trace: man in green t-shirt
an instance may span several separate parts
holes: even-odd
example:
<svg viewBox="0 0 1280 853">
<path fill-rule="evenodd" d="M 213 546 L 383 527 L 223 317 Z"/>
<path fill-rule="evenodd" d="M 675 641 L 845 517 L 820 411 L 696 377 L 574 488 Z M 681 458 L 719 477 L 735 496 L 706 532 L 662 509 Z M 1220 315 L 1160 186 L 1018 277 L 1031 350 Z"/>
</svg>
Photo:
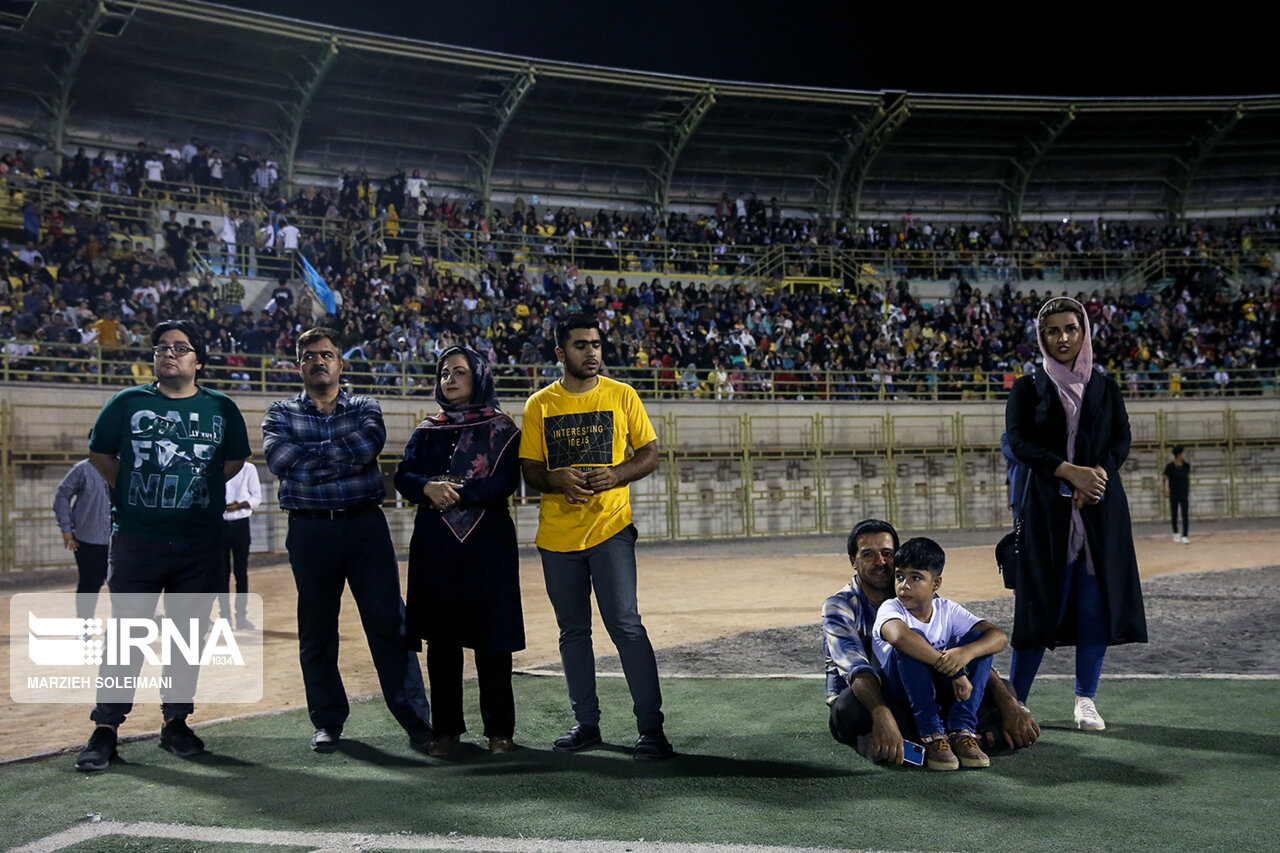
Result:
<svg viewBox="0 0 1280 853">
<path fill-rule="evenodd" d="M 151 616 L 159 593 L 204 593 L 203 605 L 189 604 L 189 595 L 167 600 L 165 615 L 181 625 L 194 617 L 206 626 L 213 594 L 218 591 L 225 502 L 225 480 L 235 475 L 251 453 L 243 416 L 231 398 L 195 384 L 205 358 L 203 335 L 191 321 L 163 321 L 152 330 L 155 382 L 117 393 L 101 411 L 90 436 L 90 461 L 110 485 L 113 521 L 108 580 L 113 604 L 112 617 Z M 164 722 L 159 746 L 185 758 L 203 753 L 204 745 L 184 721 L 192 709 L 198 668 L 179 664 L 180 657 L 163 671 L 173 686 L 161 691 Z M 77 770 L 104 770 L 115 755 L 118 728 L 132 708 L 132 690 L 100 691 L 91 718 L 98 726 L 76 760 Z M 104 664 L 99 673 L 111 680 L 136 676 L 142 661 L 135 654 L 133 666 Z"/>
</svg>

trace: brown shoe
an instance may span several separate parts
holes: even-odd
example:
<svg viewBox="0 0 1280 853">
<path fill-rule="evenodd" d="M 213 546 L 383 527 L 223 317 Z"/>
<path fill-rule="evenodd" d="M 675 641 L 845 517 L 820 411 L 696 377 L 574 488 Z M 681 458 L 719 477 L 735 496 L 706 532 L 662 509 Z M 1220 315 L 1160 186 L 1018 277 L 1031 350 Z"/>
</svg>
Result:
<svg viewBox="0 0 1280 853">
<path fill-rule="evenodd" d="M 951 749 L 960 766 L 968 768 L 984 768 L 990 766 L 990 759 L 982 750 L 974 733 L 967 730 L 960 730 L 949 734 L 948 738 Z"/>
<path fill-rule="evenodd" d="M 953 751 L 947 736 L 943 732 L 927 736 L 923 739 L 926 750 L 925 759 L 925 765 L 929 770 L 946 771 L 958 770 L 960 765 Z"/>
<path fill-rule="evenodd" d="M 488 742 L 489 752 L 496 754 L 507 753 L 516 750 L 518 746 L 511 737 L 491 737 Z"/>
<path fill-rule="evenodd" d="M 437 737 L 432 745 L 427 749 L 427 754 L 434 757 L 440 757 L 448 755 L 460 742 L 460 735 L 449 735 Z"/>
</svg>

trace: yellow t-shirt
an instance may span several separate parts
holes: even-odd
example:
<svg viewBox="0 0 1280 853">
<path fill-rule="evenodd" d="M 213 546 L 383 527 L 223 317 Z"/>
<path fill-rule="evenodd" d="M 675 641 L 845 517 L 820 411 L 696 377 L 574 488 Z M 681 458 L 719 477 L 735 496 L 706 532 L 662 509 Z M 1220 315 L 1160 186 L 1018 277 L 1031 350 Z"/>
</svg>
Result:
<svg viewBox="0 0 1280 853">
<path fill-rule="evenodd" d="M 533 394 L 525 404 L 519 456 L 546 464 L 549 470 L 614 466 L 626 461 L 628 447 L 635 450 L 657 439 L 656 433 L 635 390 L 629 385 L 601 376 L 593 389 L 577 395 L 566 390 L 559 380 Z M 536 545 L 548 551 L 565 552 L 586 550 L 617 534 L 632 522 L 628 485 L 595 494 L 586 504 L 570 505 L 562 494 L 543 494 Z"/>
</svg>

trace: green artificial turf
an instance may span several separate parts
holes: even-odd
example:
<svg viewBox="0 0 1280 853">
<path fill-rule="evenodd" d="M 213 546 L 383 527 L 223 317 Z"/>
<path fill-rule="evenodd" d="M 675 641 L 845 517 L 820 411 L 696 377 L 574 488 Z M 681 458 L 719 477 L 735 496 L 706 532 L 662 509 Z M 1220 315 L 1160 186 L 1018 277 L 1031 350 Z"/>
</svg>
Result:
<svg viewBox="0 0 1280 853">
<path fill-rule="evenodd" d="M 95 813 L 109 820 L 275 829 L 392 833 L 458 833 L 473 836 L 709 842 L 902 850 L 1255 850 L 1271 848 L 1280 826 L 1272 807 L 1280 792 L 1280 724 L 1276 681 L 1104 680 L 1098 702 L 1109 728 L 1103 733 L 1081 733 L 1070 727 L 1070 682 L 1042 680 L 1031 696 L 1045 735 L 1033 749 L 994 758 L 991 769 L 948 773 L 877 767 L 830 739 L 820 681 L 671 679 L 664 682 L 668 732 L 680 756 L 662 764 L 635 763 L 628 754 L 634 738 L 629 697 L 621 679 L 600 680 L 606 747 L 572 756 L 552 753 L 549 742 L 571 723 L 561 679 L 517 677 L 517 738 L 525 750 L 494 757 L 484 748 L 473 683 L 467 687 L 472 731 L 451 757 L 433 760 L 412 752 L 380 701 L 356 702 L 339 753 L 312 754 L 305 713 L 293 712 L 201 728 L 212 754 L 188 761 L 164 753 L 153 740 L 121 745 L 124 761 L 97 775 L 74 773 L 72 754 L 0 767 L 0 846 L 19 844 L 60 831 Z M 149 851 L 192 849 L 167 840 L 101 840 L 80 849 Z M 230 844 L 203 848 L 238 852 L 251 848 Z"/>
</svg>

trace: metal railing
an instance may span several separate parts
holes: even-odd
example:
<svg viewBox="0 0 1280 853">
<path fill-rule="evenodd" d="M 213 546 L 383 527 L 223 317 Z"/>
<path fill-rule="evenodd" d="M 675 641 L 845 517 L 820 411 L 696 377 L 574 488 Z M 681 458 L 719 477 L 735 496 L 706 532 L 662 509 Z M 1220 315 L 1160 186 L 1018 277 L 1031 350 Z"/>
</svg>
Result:
<svg viewBox="0 0 1280 853">
<path fill-rule="evenodd" d="M 732 400 L 804 401 L 904 400 L 945 401 L 1003 399 L 1018 376 L 1017 372 L 950 369 L 915 371 L 889 371 L 876 367 L 849 370 L 761 369 L 731 366 L 721 370 L 654 367 L 609 367 L 607 374 L 634 387 L 642 398 L 701 401 Z M 109 348 L 94 344 L 52 344 L 36 341 L 10 341 L 0 351 L 0 382 L 64 382 L 83 385 L 124 386 L 152 380 L 152 356 L 149 347 Z M 1128 398 L 1181 398 L 1238 396 L 1275 396 L 1280 385 L 1280 369 L 1231 370 L 1224 375 L 1213 369 L 1177 369 L 1113 374 Z M 297 370 L 291 355 L 268 355 L 209 351 L 201 381 L 212 388 L 229 391 L 292 393 L 299 389 Z M 353 358 L 342 374 L 352 389 L 382 396 L 434 396 L 434 364 L 411 359 L 373 360 Z M 494 366 L 495 381 L 500 398 L 521 398 L 561 377 L 560 367 L 549 364 L 512 364 Z"/>
<path fill-rule="evenodd" d="M 590 239 L 508 233 L 484 234 L 426 223 L 422 241 L 424 250 L 443 261 L 474 265 L 523 263 L 532 267 L 553 265 L 628 275 L 701 275 L 764 279 L 799 277 L 837 280 L 848 286 L 856 282 L 897 279 L 949 281 L 963 275 L 966 279 L 1035 283 L 1041 281 L 1096 281 L 1124 285 L 1159 280 L 1196 267 L 1222 267 L 1230 276 L 1256 265 L 1266 248 L 1260 241 L 1254 249 L 1162 249 L 1150 251 L 998 251 L 990 249 L 843 249 L 831 246 L 682 243 L 651 241 Z M 416 222 L 401 223 L 401 236 L 417 234 Z"/>
<path fill-rule="evenodd" d="M 1004 463 L 998 446 L 1004 419 L 994 405 L 966 410 L 891 408 L 878 413 L 830 406 L 816 410 L 727 412 L 711 408 L 704 413 L 678 408 L 649 410 L 659 437 L 660 464 L 657 473 L 630 485 L 633 517 L 647 538 L 677 540 L 804 533 L 845 534 L 854 519 L 875 515 L 910 529 L 999 527 L 1009 524 Z M 1122 473 L 1134 520 L 1165 518 L 1168 506 L 1161 493 L 1161 473 L 1173 444 L 1188 446 L 1196 467 L 1195 491 L 1198 519 L 1280 516 L 1280 404 L 1236 406 L 1215 401 L 1166 409 L 1150 404 L 1130 411 L 1134 442 Z M 70 465 L 85 456 L 85 433 L 98 407 L 0 400 L 0 572 L 72 566 L 51 510 L 55 487 Z M 255 460 L 263 481 L 264 503 L 253 515 L 254 552 L 284 555 L 285 519 L 276 502 L 277 482 L 258 455 Z M 400 459 L 400 446 L 419 418 L 413 407 L 402 407 L 387 414 L 388 442 L 378 462 L 389 478 Z M 509 502 L 521 542 L 532 542 L 538 519 L 538 493 L 522 488 Z M 398 549 L 407 550 L 415 508 L 397 499 L 388 489 L 387 516 Z M 261 408 L 244 408 L 247 423 L 259 422 Z"/>
</svg>

